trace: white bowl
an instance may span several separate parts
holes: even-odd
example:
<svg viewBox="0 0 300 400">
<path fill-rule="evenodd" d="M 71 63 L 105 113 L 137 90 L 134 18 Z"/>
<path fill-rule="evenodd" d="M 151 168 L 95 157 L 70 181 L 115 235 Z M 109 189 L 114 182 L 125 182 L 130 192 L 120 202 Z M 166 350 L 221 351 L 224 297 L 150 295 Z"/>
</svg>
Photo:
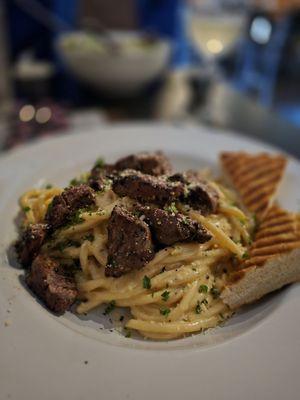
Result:
<svg viewBox="0 0 300 400">
<path fill-rule="evenodd" d="M 78 79 L 94 88 L 103 90 L 111 94 L 131 94 L 139 91 L 152 81 L 159 77 L 168 65 L 170 54 L 170 46 L 168 42 L 161 39 L 157 39 L 151 44 L 144 46 L 132 46 L 132 42 L 136 43 L 142 38 L 142 34 L 137 32 L 111 32 L 112 37 L 120 44 L 121 48 L 130 42 L 131 44 L 120 51 L 111 51 L 106 48 L 104 44 L 104 38 L 100 35 L 96 35 L 83 32 L 75 32 L 73 33 L 67 33 L 60 36 L 57 43 L 57 48 L 62 58 L 71 71 Z"/>
</svg>

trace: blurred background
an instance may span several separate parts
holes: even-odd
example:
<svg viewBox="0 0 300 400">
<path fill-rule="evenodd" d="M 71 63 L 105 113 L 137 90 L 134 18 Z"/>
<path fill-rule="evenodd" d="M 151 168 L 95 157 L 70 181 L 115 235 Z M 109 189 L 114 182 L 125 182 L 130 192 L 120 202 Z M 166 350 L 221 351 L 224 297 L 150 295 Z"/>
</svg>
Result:
<svg viewBox="0 0 300 400">
<path fill-rule="evenodd" d="M 80 130 L 83 134 L 93 127 L 105 124 L 140 121 L 166 121 L 173 124 L 199 124 L 230 130 L 274 144 L 300 158 L 300 0 L 4 0 L 0 0 L 0 150 L 6 150 L 40 137 L 51 136 Z"/>
</svg>

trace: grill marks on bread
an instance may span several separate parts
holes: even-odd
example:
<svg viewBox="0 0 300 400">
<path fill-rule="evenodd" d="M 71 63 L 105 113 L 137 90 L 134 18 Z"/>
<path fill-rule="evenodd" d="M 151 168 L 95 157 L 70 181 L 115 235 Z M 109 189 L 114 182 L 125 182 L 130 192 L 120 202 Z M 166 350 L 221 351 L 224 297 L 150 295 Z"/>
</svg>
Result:
<svg viewBox="0 0 300 400">
<path fill-rule="evenodd" d="M 249 250 L 249 259 L 244 261 L 244 267 L 248 267 L 252 265 L 256 265 L 258 266 L 262 265 L 271 258 L 275 257 L 283 253 L 288 252 L 300 247 L 300 237 L 298 220 L 296 214 L 290 213 L 282 209 L 275 205 L 269 212 L 265 219 L 260 226 L 255 236 L 255 239 Z"/>
<path fill-rule="evenodd" d="M 233 309 L 260 299 L 261 297 L 290 283 L 292 283 L 300 279 L 300 232 L 299 215 L 286 211 L 275 205 L 271 209 L 261 224 L 258 230 L 254 241 L 249 250 L 249 257 L 240 265 L 240 269 L 232 274 L 229 278 L 229 281 L 221 295 L 223 301 Z"/>
<path fill-rule="evenodd" d="M 250 212 L 255 213 L 259 221 L 263 220 L 272 205 L 281 181 L 285 171 L 287 161 L 282 155 L 271 155 L 264 153 L 256 155 L 252 155 L 242 152 L 225 152 L 220 155 L 221 165 L 226 176 L 239 195 L 243 203 Z"/>
</svg>

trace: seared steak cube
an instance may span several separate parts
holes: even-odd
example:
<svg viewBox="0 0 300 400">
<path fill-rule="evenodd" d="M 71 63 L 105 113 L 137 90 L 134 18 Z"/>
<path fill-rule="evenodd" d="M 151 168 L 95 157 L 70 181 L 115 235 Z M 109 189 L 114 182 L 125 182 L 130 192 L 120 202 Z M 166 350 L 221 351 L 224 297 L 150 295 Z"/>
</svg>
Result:
<svg viewBox="0 0 300 400">
<path fill-rule="evenodd" d="M 153 203 L 161 205 L 174 201 L 184 194 L 184 186 L 179 182 L 169 182 L 161 177 L 156 177 L 131 170 L 126 170 L 117 177 L 113 183 L 113 191 L 121 197 L 127 196 L 143 203 Z"/>
<path fill-rule="evenodd" d="M 77 296 L 77 291 L 75 281 L 71 274 L 67 274 L 63 267 L 59 263 L 59 262 L 49 257 L 42 255 L 38 255 L 35 259 L 31 267 L 31 269 L 26 278 L 26 282 L 30 288 L 47 307 L 52 311 L 59 314 L 64 313 L 74 302 Z"/>
<path fill-rule="evenodd" d="M 170 174 L 172 170 L 171 164 L 169 160 L 163 152 L 158 151 L 154 153 L 149 153 L 145 152 L 131 155 L 123 158 L 117 161 L 115 165 L 115 169 L 119 171 L 123 170 L 128 169 L 136 170 L 146 174 L 157 176 L 161 175 Z"/>
<path fill-rule="evenodd" d="M 193 209 L 201 211 L 204 215 L 214 213 L 217 211 L 219 196 L 216 190 L 207 182 L 203 178 L 199 172 L 193 170 L 189 170 L 183 173 L 177 173 L 167 178 L 172 182 L 180 182 L 185 185 L 186 189 L 185 192 L 185 196 L 181 200 L 185 203 L 189 204 Z"/>
<path fill-rule="evenodd" d="M 93 190 L 88 186 L 82 183 L 82 185 L 71 187 L 64 190 L 61 194 L 54 197 L 52 202 L 49 206 L 45 218 L 48 224 L 54 229 L 56 229 L 64 225 L 74 214 L 78 209 L 87 207 L 95 204 L 95 195 Z"/>
<path fill-rule="evenodd" d="M 105 271 L 106 276 L 118 277 L 132 270 L 139 269 L 141 268 L 154 258 L 154 252 L 150 229 L 146 223 L 142 221 L 124 208 L 116 205 L 112 212 L 108 225 L 108 262 Z"/>
<path fill-rule="evenodd" d="M 24 267 L 28 267 L 37 255 L 47 236 L 49 229 L 48 224 L 37 223 L 39 224 L 33 224 L 28 226 L 23 233 L 20 241 L 18 241 L 16 245 L 16 249 L 19 259 L 21 263 Z"/>
<path fill-rule="evenodd" d="M 149 223 L 154 239 L 159 243 L 163 245 L 170 246 L 177 242 L 190 242 L 194 241 L 199 243 L 203 243 L 211 239 L 210 234 L 198 223 L 178 212 L 172 212 L 148 206 L 138 207 L 137 210 L 145 216 L 145 221 Z"/>
<path fill-rule="evenodd" d="M 185 202 L 195 209 L 201 211 L 202 214 L 206 215 L 217 212 L 219 196 L 215 189 L 212 186 L 205 182 L 196 182 L 198 183 L 188 185 L 188 193 L 185 199 Z"/>
</svg>

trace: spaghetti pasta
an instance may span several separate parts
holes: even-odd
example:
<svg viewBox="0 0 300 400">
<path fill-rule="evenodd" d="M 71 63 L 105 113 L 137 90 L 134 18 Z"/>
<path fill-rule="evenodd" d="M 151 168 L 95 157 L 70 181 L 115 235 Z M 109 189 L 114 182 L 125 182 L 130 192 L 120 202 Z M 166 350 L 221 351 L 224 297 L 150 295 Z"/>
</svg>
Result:
<svg viewBox="0 0 300 400">
<path fill-rule="evenodd" d="M 197 332 L 214 327 L 231 315 L 230 311 L 218 296 L 225 282 L 226 276 L 216 272 L 218 266 L 229 264 L 232 255 L 242 258 L 249 240 L 249 230 L 248 217 L 237 207 L 231 205 L 233 194 L 227 190 L 223 190 L 217 183 L 213 183 L 220 194 L 220 203 L 217 213 L 206 217 L 193 210 L 188 210 L 184 213 L 193 220 L 202 224 L 212 235 L 212 239 L 203 244 L 195 243 L 180 243 L 165 248 L 156 253 L 154 258 L 142 270 L 134 270 L 119 278 L 106 277 L 104 271 L 107 261 L 107 223 L 114 206 L 122 204 L 132 208 L 132 199 L 119 197 L 110 189 L 97 194 L 95 211 L 80 211 L 78 223 L 61 228 L 54 233 L 51 240 L 43 245 L 41 252 L 60 260 L 64 263 L 78 260 L 81 269 L 75 275 L 81 301 L 77 308 L 77 313 L 86 313 L 96 307 L 113 301 L 116 306 L 130 308 L 132 318 L 127 322 L 126 327 L 140 332 L 143 336 L 157 340 L 167 340 L 177 338 L 189 333 Z M 43 222 L 48 207 L 54 196 L 61 193 L 60 188 L 30 190 L 21 197 L 20 202 L 22 209 L 27 211 L 24 218 L 25 225 Z M 148 284 L 143 284 L 146 276 Z"/>
</svg>

